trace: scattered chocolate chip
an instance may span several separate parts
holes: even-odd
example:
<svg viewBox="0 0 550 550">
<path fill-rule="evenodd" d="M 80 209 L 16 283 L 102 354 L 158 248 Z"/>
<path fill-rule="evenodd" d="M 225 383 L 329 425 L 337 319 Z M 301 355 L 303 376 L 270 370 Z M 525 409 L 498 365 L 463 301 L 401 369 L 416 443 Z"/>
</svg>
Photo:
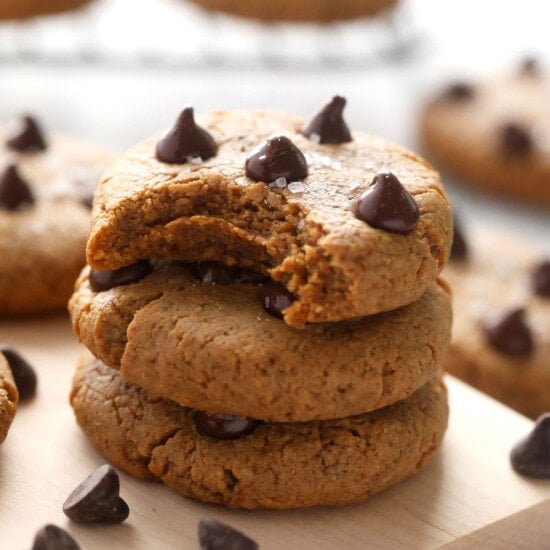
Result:
<svg viewBox="0 0 550 550">
<path fill-rule="evenodd" d="M 217 284 L 221 285 L 247 283 L 251 284 L 260 283 L 266 281 L 266 277 L 263 275 L 250 269 L 234 266 L 227 266 L 218 262 L 210 261 L 204 261 L 192 264 L 191 268 L 194 275 L 205 284 Z"/>
<path fill-rule="evenodd" d="M 257 543 L 239 531 L 219 521 L 212 518 L 204 518 L 200 520 L 198 528 L 198 537 L 201 550 L 258 550 L 259 547 Z"/>
<path fill-rule="evenodd" d="M 15 165 L 8 165 L 0 175 L 0 207 L 9 210 L 15 210 L 21 207 L 32 204 L 34 200 L 32 193 L 27 183 L 21 178 Z"/>
<path fill-rule="evenodd" d="M 530 153 L 533 148 L 533 142 L 529 131 L 521 125 L 513 123 L 509 123 L 502 126 L 500 135 L 502 151 L 509 155 L 524 155 Z"/>
<path fill-rule="evenodd" d="M 20 400 L 24 400 L 31 397 L 36 393 L 37 381 L 36 373 L 29 363 L 16 351 L 4 344 L 0 344 L 0 352 L 4 355 L 12 373 L 19 395 Z"/>
<path fill-rule="evenodd" d="M 517 308 L 499 315 L 485 323 L 485 333 L 490 344 L 497 350 L 505 354 L 515 356 L 527 356 L 533 351 L 533 344 L 531 332 L 524 319 L 526 311 L 522 308 Z"/>
<path fill-rule="evenodd" d="M 442 95 L 446 99 L 459 102 L 472 99 L 475 93 L 474 88 L 471 84 L 464 82 L 456 82 L 451 84 L 444 90 Z"/>
<path fill-rule="evenodd" d="M 258 424 L 259 420 L 242 417 L 236 415 L 220 413 L 209 415 L 206 412 L 197 410 L 194 415 L 194 420 L 198 431 L 204 435 L 217 439 L 229 440 L 238 438 L 244 435 L 250 434 Z"/>
<path fill-rule="evenodd" d="M 261 181 L 269 183 L 281 178 L 285 178 L 287 183 L 302 180 L 306 178 L 308 174 L 308 168 L 306 159 L 300 150 L 285 136 L 277 136 L 268 139 L 265 143 L 253 152 L 247 159 L 245 164 L 246 174 L 248 177 L 256 181 Z"/>
<path fill-rule="evenodd" d="M 466 259 L 468 254 L 468 250 L 462 229 L 461 224 L 458 222 L 456 217 L 454 217 L 453 220 L 454 229 L 453 234 L 453 240 L 450 253 L 450 259 L 453 261 L 462 261 Z"/>
<path fill-rule="evenodd" d="M 90 210 L 91 210 L 93 206 L 93 202 L 94 194 L 93 192 L 86 195 L 83 195 L 80 200 L 83 205 Z"/>
<path fill-rule="evenodd" d="M 156 148 L 156 155 L 157 159 L 163 162 L 174 164 L 185 163 L 197 158 L 205 160 L 216 155 L 217 151 L 217 146 L 212 136 L 204 129 L 196 124 L 194 118 L 194 111 L 192 107 L 186 107 L 181 113 L 173 127 L 158 141 Z"/>
<path fill-rule="evenodd" d="M 545 260 L 538 265 L 534 271 L 532 279 L 533 284 L 533 288 L 536 294 L 546 297 L 550 297 L 550 260 Z"/>
<path fill-rule="evenodd" d="M 292 305 L 296 298 L 287 288 L 279 284 L 273 284 L 268 288 L 267 293 L 264 298 L 264 308 L 270 315 L 283 320 L 283 311 Z"/>
<path fill-rule="evenodd" d="M 513 469 L 518 473 L 525 476 L 539 478 L 550 478 L 550 413 L 545 413 L 538 418 L 531 433 L 517 443 L 512 450 L 510 456 Z"/>
<path fill-rule="evenodd" d="M 540 64 L 538 59 L 532 56 L 528 56 L 521 61 L 519 68 L 520 75 L 525 76 L 531 76 L 535 77 L 540 75 Z"/>
<path fill-rule="evenodd" d="M 147 260 L 141 260 L 134 264 L 114 270 L 109 270 L 101 271 L 90 269 L 89 280 L 91 289 L 95 292 L 101 292 L 117 286 L 127 285 L 138 281 L 150 274 L 153 270 L 151 263 Z"/>
<path fill-rule="evenodd" d="M 7 138 L 6 145 L 8 148 L 18 152 L 36 152 L 45 150 L 47 146 L 38 122 L 32 117 L 27 115 L 19 118 L 14 132 Z"/>
<path fill-rule="evenodd" d="M 109 465 L 104 464 L 95 470 L 72 492 L 63 504 L 63 512 L 72 520 L 79 523 L 121 523 L 129 516 L 129 508 L 125 501 L 119 497 L 119 478 L 115 469 Z"/>
<path fill-rule="evenodd" d="M 356 217 L 374 227 L 390 232 L 404 234 L 411 232 L 417 225 L 420 215 L 420 211 L 414 199 L 392 172 L 380 172 L 374 178 L 368 189 L 362 194 L 357 203 L 355 210 Z"/>
<path fill-rule="evenodd" d="M 339 96 L 334 96 L 332 100 L 322 108 L 322 110 L 317 114 L 313 118 L 303 131 L 303 135 L 322 144 L 339 144 L 351 141 L 352 139 L 350 131 L 343 118 L 343 113 L 346 103 L 346 98 Z"/>
<path fill-rule="evenodd" d="M 52 524 L 48 524 L 43 527 L 37 532 L 33 543 L 32 550 L 80 550 L 80 547 L 70 534 L 63 529 Z"/>
</svg>

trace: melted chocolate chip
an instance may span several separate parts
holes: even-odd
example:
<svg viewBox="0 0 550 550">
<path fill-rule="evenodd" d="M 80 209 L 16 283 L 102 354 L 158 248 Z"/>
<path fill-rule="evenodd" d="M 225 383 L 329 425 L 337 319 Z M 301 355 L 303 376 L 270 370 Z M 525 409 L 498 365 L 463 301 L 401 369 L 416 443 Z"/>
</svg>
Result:
<svg viewBox="0 0 550 550">
<path fill-rule="evenodd" d="M 520 64 L 519 69 L 520 75 L 525 76 L 531 76 L 535 77 L 540 75 L 540 64 L 537 58 L 530 56 L 523 59 Z"/>
<path fill-rule="evenodd" d="M 127 285 L 138 281 L 150 274 L 153 270 L 151 263 L 147 260 L 141 260 L 134 264 L 114 270 L 109 270 L 101 271 L 90 269 L 89 280 L 91 289 L 95 292 L 101 292 L 117 286 Z"/>
<path fill-rule="evenodd" d="M 471 84 L 464 82 L 457 82 L 451 84 L 444 90 L 443 95 L 444 98 L 453 101 L 459 102 L 472 99 L 475 95 L 474 88 Z"/>
<path fill-rule="evenodd" d="M 492 347 L 501 352 L 507 355 L 518 356 L 527 356 L 533 351 L 533 344 L 531 332 L 524 320 L 525 312 L 524 308 L 518 308 L 504 313 L 485 323 L 485 333 L 488 340 Z"/>
<path fill-rule="evenodd" d="M 374 178 L 370 186 L 360 197 L 355 208 L 355 214 L 358 219 L 367 222 L 370 226 L 394 233 L 406 234 L 412 231 L 417 225 L 420 215 L 419 209 L 414 199 L 404 187 L 392 172 L 380 172 Z"/>
<path fill-rule="evenodd" d="M 245 165 L 246 175 L 255 181 L 272 182 L 279 178 L 285 178 L 288 183 L 305 179 L 308 174 L 308 168 L 306 159 L 300 150 L 285 136 L 277 136 L 268 139 L 264 144 L 253 152 L 247 159 Z"/>
<path fill-rule="evenodd" d="M 7 138 L 6 145 L 8 148 L 18 152 L 36 152 L 45 150 L 47 146 L 38 122 L 32 116 L 22 116 L 18 121 L 15 131 Z"/>
<path fill-rule="evenodd" d="M 453 240 L 450 253 L 450 259 L 453 261 L 462 261 L 467 258 L 468 252 L 466 243 L 462 229 L 460 224 L 454 216 L 454 223 Z"/>
<path fill-rule="evenodd" d="M 531 433 L 515 445 L 511 452 L 510 458 L 513 469 L 520 474 L 525 476 L 537 478 L 550 478 L 550 413 L 545 413 L 538 418 L 534 427 Z"/>
<path fill-rule="evenodd" d="M 3 344 L 0 344 L 0 352 L 4 355 L 12 373 L 19 395 L 20 400 L 24 400 L 31 397 L 36 393 L 37 381 L 36 373 L 29 363 L 17 352 L 11 348 Z"/>
<path fill-rule="evenodd" d="M 194 275 L 205 284 L 217 284 L 222 285 L 247 283 L 251 284 L 265 282 L 266 276 L 252 270 L 236 266 L 227 266 L 218 262 L 208 261 L 194 263 L 191 268 Z"/>
<path fill-rule="evenodd" d="M 220 413 L 209 415 L 203 411 L 196 411 L 194 415 L 194 419 L 197 430 L 204 435 L 217 439 L 229 440 L 238 438 L 252 432 L 259 422 L 259 420 L 242 417 L 236 415 Z"/>
<path fill-rule="evenodd" d="M 352 139 L 350 131 L 343 118 L 343 113 L 346 103 L 345 98 L 338 96 L 334 96 L 332 100 L 326 105 L 322 109 L 310 122 L 303 131 L 303 135 L 322 144 L 339 144 L 351 141 Z"/>
<path fill-rule="evenodd" d="M 129 516 L 129 508 L 125 501 L 119 497 L 119 478 L 115 469 L 108 465 L 102 465 L 93 472 L 77 487 L 72 492 L 63 504 L 63 512 L 72 520 L 79 523 L 121 523 Z"/>
<path fill-rule="evenodd" d="M 198 537 L 201 550 L 258 550 L 259 547 L 257 543 L 242 533 L 227 525 L 212 518 L 204 518 L 200 520 L 198 528 Z"/>
<path fill-rule="evenodd" d="M 203 161 L 216 155 L 217 151 L 217 146 L 212 136 L 204 129 L 196 124 L 194 118 L 194 110 L 190 107 L 186 107 L 181 113 L 173 127 L 158 142 L 156 148 L 156 155 L 157 159 L 163 162 L 174 164 L 186 163 L 195 158 L 201 158 Z"/>
<path fill-rule="evenodd" d="M 80 547 L 68 532 L 57 526 L 52 524 L 44 526 L 37 532 L 33 543 L 32 550 L 80 550 Z"/>
<path fill-rule="evenodd" d="M 31 191 L 27 183 L 21 178 L 15 165 L 9 165 L 0 175 L 0 207 L 9 210 L 16 210 L 22 207 L 34 203 L 34 199 Z"/>
<path fill-rule="evenodd" d="M 522 126 L 514 123 L 509 123 L 502 126 L 500 135 L 501 141 L 501 147 L 503 152 L 509 155 L 518 156 L 524 155 L 530 153 L 533 149 L 533 142 L 530 134 L 528 130 Z"/>
<path fill-rule="evenodd" d="M 264 308 L 270 315 L 283 320 L 283 311 L 292 305 L 296 298 L 287 288 L 279 284 L 273 284 L 268 288 L 267 293 L 264 298 Z"/>
<path fill-rule="evenodd" d="M 533 283 L 533 288 L 536 294 L 546 297 L 550 297 L 550 260 L 545 260 L 537 266 L 533 273 L 532 281 Z"/>
</svg>

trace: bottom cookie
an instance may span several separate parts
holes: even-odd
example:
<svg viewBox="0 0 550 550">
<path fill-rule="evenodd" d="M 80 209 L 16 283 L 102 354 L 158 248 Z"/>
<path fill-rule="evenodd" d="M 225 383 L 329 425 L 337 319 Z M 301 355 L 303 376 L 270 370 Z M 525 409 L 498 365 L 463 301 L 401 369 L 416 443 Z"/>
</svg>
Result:
<svg viewBox="0 0 550 550">
<path fill-rule="evenodd" d="M 373 412 L 343 419 L 300 423 L 258 423 L 249 434 L 231 440 L 217 439 L 201 434 L 195 423 L 196 410 L 182 407 L 171 401 L 154 398 L 143 389 L 123 381 L 118 372 L 106 366 L 87 353 L 80 362 L 75 375 L 70 399 L 78 422 L 92 442 L 117 466 L 142 479 L 159 479 L 185 496 L 230 507 L 283 509 L 319 505 L 342 505 L 360 501 L 402 480 L 427 464 L 440 444 L 447 424 L 448 410 L 445 386 L 438 377 L 403 401 Z"/>
<path fill-rule="evenodd" d="M 0 352 L 0 443 L 2 443 L 7 436 L 8 430 L 15 415 L 17 402 L 19 397 L 17 389 L 9 366 L 4 356 Z"/>
</svg>

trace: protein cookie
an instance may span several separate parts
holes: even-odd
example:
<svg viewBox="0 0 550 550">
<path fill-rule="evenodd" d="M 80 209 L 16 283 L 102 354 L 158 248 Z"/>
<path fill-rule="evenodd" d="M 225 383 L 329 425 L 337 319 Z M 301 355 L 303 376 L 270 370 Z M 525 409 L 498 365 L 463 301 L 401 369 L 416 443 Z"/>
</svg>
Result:
<svg viewBox="0 0 550 550">
<path fill-rule="evenodd" d="M 225 412 L 280 422 L 344 417 L 380 408 L 408 396 L 434 376 L 440 366 L 450 340 L 451 312 L 449 290 L 442 281 L 433 283 L 419 300 L 398 310 L 338 323 L 309 324 L 302 330 L 293 329 L 280 320 L 280 304 L 287 296 L 286 291 L 273 283 L 254 284 L 245 282 L 253 277 L 252 273 L 210 264 L 195 266 L 201 273 L 194 275 L 184 265 L 160 264 L 149 276 L 140 265 L 135 267 L 134 284 L 127 269 L 124 281 L 116 280 L 116 271 L 109 283 L 97 279 L 99 273 L 85 269 L 77 284 L 69 306 L 76 334 L 92 353 L 110 366 L 120 369 L 123 377 L 155 395 L 210 412 Z M 197 278 L 202 275 L 209 283 L 203 283 Z"/>
<path fill-rule="evenodd" d="M 439 446 L 446 427 L 448 411 L 445 388 L 438 377 L 401 402 L 368 414 L 323 422 L 275 424 L 247 421 L 227 435 L 226 420 L 234 424 L 235 419 L 221 419 L 213 425 L 205 422 L 200 412 L 179 406 L 171 401 L 153 398 L 144 390 L 123 381 L 119 373 L 86 354 L 74 378 L 71 400 L 78 422 L 92 442 L 117 466 L 142 479 L 159 479 L 185 496 L 232 507 L 249 508 L 291 508 L 318 505 L 341 505 L 361 501 L 412 474 L 427 464 Z"/>
<path fill-rule="evenodd" d="M 58 13 L 75 9 L 89 3 L 92 0 L 3 0 L 0 4 L 0 19 L 24 19 L 41 15 L 52 14 Z"/>
<path fill-rule="evenodd" d="M 98 190 L 87 254 L 88 262 L 96 270 L 112 270 L 151 258 L 192 261 L 211 260 L 253 269 L 283 283 L 296 298 L 283 312 L 286 323 L 301 328 L 307 322 L 336 321 L 391 310 L 417 300 L 442 269 L 449 252 L 452 228 L 450 207 L 437 173 L 419 157 L 397 146 L 359 132 L 350 133 L 341 115 L 346 101 L 337 96 L 306 125 L 302 118 L 278 112 L 248 111 L 214 112 L 202 118 L 196 126 L 191 107 L 184 110 L 173 128 L 165 136 L 144 141 L 125 155 L 106 175 Z"/>
<path fill-rule="evenodd" d="M 14 417 L 19 396 L 11 371 L 4 355 L 0 352 L 0 444 L 4 441 L 7 435 L 9 428 Z"/>
<path fill-rule="evenodd" d="M 550 206 L 550 108 L 547 101 L 547 91 L 550 79 L 533 60 L 526 60 L 515 72 L 477 82 L 456 82 L 450 85 L 437 97 L 428 103 L 421 117 L 420 130 L 421 141 L 429 159 L 461 177 L 462 181 L 496 193 L 502 194 L 539 205 Z"/>
<path fill-rule="evenodd" d="M 2 262 L 0 269 L 0 315 L 9 315 L 50 311 L 63 309 L 71 293 L 74 282 L 85 262 L 85 247 L 89 228 L 91 196 L 103 170 L 112 157 L 97 148 L 64 138 L 45 136 L 35 119 L 27 116 L 20 119 L 16 127 L 0 130 L 0 255 Z"/>
<path fill-rule="evenodd" d="M 516 240 L 506 235 L 487 230 L 472 230 L 463 254 L 450 262 L 444 272 L 453 289 L 453 308 L 454 314 L 452 344 L 443 364 L 449 372 L 526 415 L 534 418 L 550 409 L 550 394 L 547 390 L 550 385 L 550 259 L 530 248 L 528 244 Z"/>
</svg>

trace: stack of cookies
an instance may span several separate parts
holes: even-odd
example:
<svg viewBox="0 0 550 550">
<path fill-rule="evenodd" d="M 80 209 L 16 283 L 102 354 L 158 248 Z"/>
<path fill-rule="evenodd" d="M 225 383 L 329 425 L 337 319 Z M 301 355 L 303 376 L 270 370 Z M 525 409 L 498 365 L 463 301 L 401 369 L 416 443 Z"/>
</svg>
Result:
<svg viewBox="0 0 550 550">
<path fill-rule="evenodd" d="M 82 272 L 69 305 L 75 331 L 89 350 L 77 368 L 71 398 L 77 420 L 90 439 L 116 465 L 142 479 L 158 479 L 187 496 L 236 508 L 287 508 L 316 505 L 339 505 L 359 501 L 407 477 L 425 465 L 437 450 L 446 427 L 448 408 L 439 368 L 449 343 L 451 315 L 448 287 L 437 278 L 448 256 L 452 233 L 450 208 L 437 174 L 416 155 L 380 139 L 349 130 L 342 116 L 345 100 L 337 96 L 307 124 L 299 117 L 279 112 L 254 111 L 212 112 L 196 124 L 192 108 L 186 108 L 165 136 L 144 141 L 121 158 L 104 178 L 95 194 L 92 226 L 87 248 L 89 266 Z"/>
</svg>

